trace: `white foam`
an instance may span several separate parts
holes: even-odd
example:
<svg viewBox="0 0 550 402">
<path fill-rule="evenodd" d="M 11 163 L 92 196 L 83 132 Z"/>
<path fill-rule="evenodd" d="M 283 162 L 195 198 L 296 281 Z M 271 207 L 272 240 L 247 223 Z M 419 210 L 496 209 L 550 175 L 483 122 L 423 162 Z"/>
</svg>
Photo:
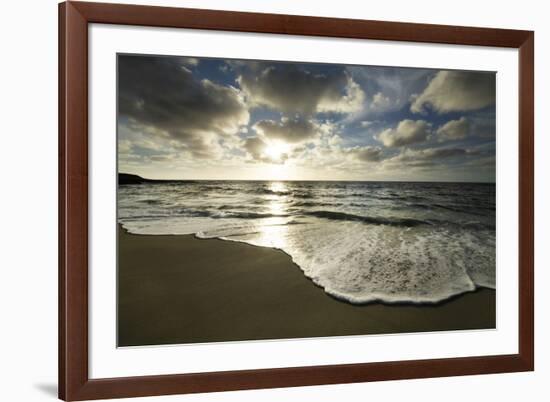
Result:
<svg viewBox="0 0 550 402">
<path fill-rule="evenodd" d="M 329 222 L 315 218 L 307 219 L 299 224 L 288 224 L 288 218 L 270 218 L 243 225 L 242 221 L 199 219 L 191 226 L 188 219 L 174 219 L 140 222 L 131 221 L 123 224 L 131 233 L 152 234 L 193 234 L 201 238 L 217 238 L 248 243 L 253 245 L 280 249 L 289 255 L 306 276 L 332 296 L 353 303 L 366 303 L 376 301 L 391 303 L 436 303 L 462 293 L 474 290 L 477 286 L 494 287 L 494 274 L 489 267 L 494 266 L 494 254 L 487 253 L 486 241 L 467 232 L 453 232 L 428 226 L 419 228 L 408 228 L 366 224 L 359 222 Z"/>
</svg>

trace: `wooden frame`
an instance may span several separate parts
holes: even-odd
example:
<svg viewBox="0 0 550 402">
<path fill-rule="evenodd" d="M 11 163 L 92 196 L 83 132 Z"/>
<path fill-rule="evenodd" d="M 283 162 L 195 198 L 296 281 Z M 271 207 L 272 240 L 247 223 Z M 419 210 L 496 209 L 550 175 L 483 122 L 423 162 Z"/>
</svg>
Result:
<svg viewBox="0 0 550 402">
<path fill-rule="evenodd" d="M 67 2 L 59 5 L 59 398 L 66 400 L 79 400 L 282 387 L 494 373 L 534 370 L 534 278 L 533 274 L 534 212 L 534 32 L 527 31 L 340 19 L 113 4 Z M 508 355 L 303 367 L 102 379 L 89 379 L 88 372 L 88 72 L 88 23 L 99 23 L 320 36 L 504 47 L 519 49 L 519 326 L 519 354 Z"/>
</svg>

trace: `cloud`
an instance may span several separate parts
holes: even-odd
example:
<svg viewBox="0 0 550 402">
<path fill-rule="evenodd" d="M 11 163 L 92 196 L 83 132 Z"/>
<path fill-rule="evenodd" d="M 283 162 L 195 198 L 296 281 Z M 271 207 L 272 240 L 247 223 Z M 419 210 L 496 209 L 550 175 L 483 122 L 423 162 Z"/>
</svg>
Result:
<svg viewBox="0 0 550 402">
<path fill-rule="evenodd" d="M 458 140 L 466 138 L 469 134 L 470 126 L 469 120 L 462 116 L 459 120 L 451 120 L 441 126 L 437 129 L 437 133 L 438 141 L 442 142 L 448 140 Z"/>
<path fill-rule="evenodd" d="M 466 149 L 460 148 L 428 148 L 416 150 L 406 148 L 397 155 L 387 160 L 392 163 L 397 162 L 415 163 L 416 162 L 430 162 L 435 160 L 446 159 L 468 155 L 471 152 Z"/>
<path fill-rule="evenodd" d="M 162 162 L 169 161 L 174 159 L 174 155 L 154 155 L 150 156 L 150 159 L 155 162 Z"/>
<path fill-rule="evenodd" d="M 362 109 L 365 98 L 365 94 L 361 88 L 351 77 L 347 77 L 347 83 L 343 90 L 344 94 L 339 97 L 325 97 L 321 99 L 317 106 L 317 112 L 332 112 L 345 114 L 349 114 L 360 111 Z"/>
<path fill-rule="evenodd" d="M 226 138 L 237 134 L 241 126 L 246 125 L 249 120 L 249 114 L 239 91 L 235 88 L 216 84 L 206 79 L 198 80 L 184 64 L 189 64 L 189 58 L 175 58 L 147 56 L 119 56 L 118 65 L 119 93 L 119 117 L 126 121 L 135 130 L 148 132 L 153 137 L 168 137 L 177 142 L 180 148 L 199 158 L 205 158 L 211 155 L 209 151 L 222 136 Z"/>
<path fill-rule="evenodd" d="M 374 121 L 365 120 L 360 122 L 360 126 L 364 128 L 368 128 L 370 126 L 374 124 Z"/>
<path fill-rule="evenodd" d="M 370 146 L 358 146 L 346 150 L 349 154 L 353 155 L 356 159 L 362 162 L 377 162 L 381 160 L 383 156 L 383 152 L 380 147 Z"/>
<path fill-rule="evenodd" d="M 379 116 L 387 112 L 398 111 L 404 108 L 410 101 L 411 95 L 421 92 L 425 88 L 430 76 L 433 76 L 433 70 L 412 68 L 400 68 L 368 66 L 349 66 L 347 69 L 350 73 L 355 81 L 358 82 L 365 93 L 367 101 L 359 114 L 361 119 L 366 118 L 369 120 L 374 116 Z"/>
<path fill-rule="evenodd" d="M 384 111 L 390 109 L 390 108 L 394 102 L 391 100 L 389 96 L 382 93 L 383 92 L 378 92 L 373 96 L 371 104 L 371 108 L 375 111 Z"/>
<path fill-rule="evenodd" d="M 260 138 L 256 137 L 252 137 L 245 140 L 244 147 L 246 150 L 254 159 L 259 160 L 261 159 L 265 148 L 266 148 L 266 143 Z"/>
<path fill-rule="evenodd" d="M 383 161 L 385 169 L 394 170 L 392 169 L 415 168 L 422 168 L 438 166 L 441 167 L 445 161 L 456 163 L 461 163 L 465 161 L 465 159 L 471 156 L 480 155 L 480 153 L 478 152 L 462 148 L 433 148 L 415 149 L 405 148 L 398 154 Z"/>
<path fill-rule="evenodd" d="M 414 151 L 410 150 L 407 150 L 407 153 L 417 159 L 429 160 L 447 158 L 466 155 L 469 152 L 465 149 L 461 148 L 428 148 L 426 149 L 418 150 Z"/>
<path fill-rule="evenodd" d="M 276 139 L 291 143 L 296 143 L 305 141 L 311 139 L 317 135 L 317 126 L 311 121 L 306 119 L 300 118 L 291 119 L 283 117 L 279 123 L 272 120 L 263 120 L 256 123 L 253 127 L 256 132 L 270 139 Z"/>
<path fill-rule="evenodd" d="M 143 165 L 147 165 L 153 162 L 176 162 L 175 158 L 181 154 L 181 150 L 177 148 L 179 144 L 168 136 L 160 135 L 152 128 L 147 127 L 134 123 L 126 121 L 119 121 L 118 126 L 118 154 L 119 166 L 125 166 L 140 163 Z"/>
<path fill-rule="evenodd" d="M 181 60 L 182 63 L 186 65 L 194 67 L 199 65 L 199 59 L 192 57 L 182 57 Z"/>
<path fill-rule="evenodd" d="M 390 128 L 383 131 L 377 136 L 377 140 L 383 143 L 387 147 L 395 147 L 417 143 L 426 141 L 431 133 L 431 124 L 423 120 L 416 120 L 404 119 L 394 128 Z"/>
<path fill-rule="evenodd" d="M 244 140 L 244 147 L 245 149 L 251 157 L 253 162 L 260 162 L 278 164 L 283 164 L 288 159 L 288 155 L 286 153 L 281 155 L 276 158 L 269 156 L 266 152 L 268 145 L 262 138 L 258 137 L 252 137 Z"/>
<path fill-rule="evenodd" d="M 237 81 L 246 94 L 248 100 L 252 106 L 262 106 L 274 109 L 282 113 L 293 115 L 297 114 L 310 115 L 321 112 L 352 113 L 361 109 L 365 98 L 364 93 L 359 85 L 342 69 L 332 69 L 322 73 L 314 73 L 303 67 L 293 64 L 278 64 L 268 65 L 257 63 L 237 77 Z"/>
<path fill-rule="evenodd" d="M 460 140 L 473 137 L 485 139 L 494 139 L 496 130 L 495 117 L 494 113 L 485 113 L 481 114 L 470 114 L 467 118 L 463 116 L 459 119 L 449 121 L 437 129 L 437 133 L 438 141 L 441 142 L 448 140 Z"/>
<path fill-rule="evenodd" d="M 495 73 L 454 71 L 439 71 L 429 83 L 425 90 L 419 95 L 414 96 L 410 110 L 415 113 L 423 113 L 429 107 L 439 113 L 443 113 L 459 111 L 468 111 L 480 109 L 495 103 L 496 84 Z"/>
</svg>

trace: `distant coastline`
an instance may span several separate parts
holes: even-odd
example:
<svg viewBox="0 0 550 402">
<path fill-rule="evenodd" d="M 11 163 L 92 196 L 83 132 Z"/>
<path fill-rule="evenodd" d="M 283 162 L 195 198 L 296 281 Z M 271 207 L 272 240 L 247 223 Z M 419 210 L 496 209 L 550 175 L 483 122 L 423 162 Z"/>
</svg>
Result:
<svg viewBox="0 0 550 402">
<path fill-rule="evenodd" d="M 179 183 L 183 183 L 187 182 L 192 183 L 197 181 L 195 180 L 171 179 L 150 179 L 144 178 L 138 175 L 125 173 L 118 173 L 118 184 L 122 185 L 133 184 L 144 184 L 167 183 L 171 183 L 175 182 Z"/>
</svg>

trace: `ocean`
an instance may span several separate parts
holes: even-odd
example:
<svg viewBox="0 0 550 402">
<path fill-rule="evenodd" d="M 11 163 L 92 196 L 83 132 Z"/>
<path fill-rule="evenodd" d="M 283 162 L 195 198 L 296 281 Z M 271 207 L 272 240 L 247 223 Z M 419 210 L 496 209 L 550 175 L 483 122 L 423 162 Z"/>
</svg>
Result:
<svg viewBox="0 0 550 402">
<path fill-rule="evenodd" d="M 331 296 L 355 304 L 360 304 L 379 301 L 387 303 L 436 303 L 480 287 L 495 288 L 496 249 L 495 212 L 495 185 L 476 183 L 270 181 L 175 181 L 120 185 L 118 191 L 118 221 L 132 234 L 193 234 L 200 239 L 217 238 L 279 249 L 288 254 L 303 273 Z M 188 263 L 182 258 L 182 269 L 188 269 Z"/>
</svg>

